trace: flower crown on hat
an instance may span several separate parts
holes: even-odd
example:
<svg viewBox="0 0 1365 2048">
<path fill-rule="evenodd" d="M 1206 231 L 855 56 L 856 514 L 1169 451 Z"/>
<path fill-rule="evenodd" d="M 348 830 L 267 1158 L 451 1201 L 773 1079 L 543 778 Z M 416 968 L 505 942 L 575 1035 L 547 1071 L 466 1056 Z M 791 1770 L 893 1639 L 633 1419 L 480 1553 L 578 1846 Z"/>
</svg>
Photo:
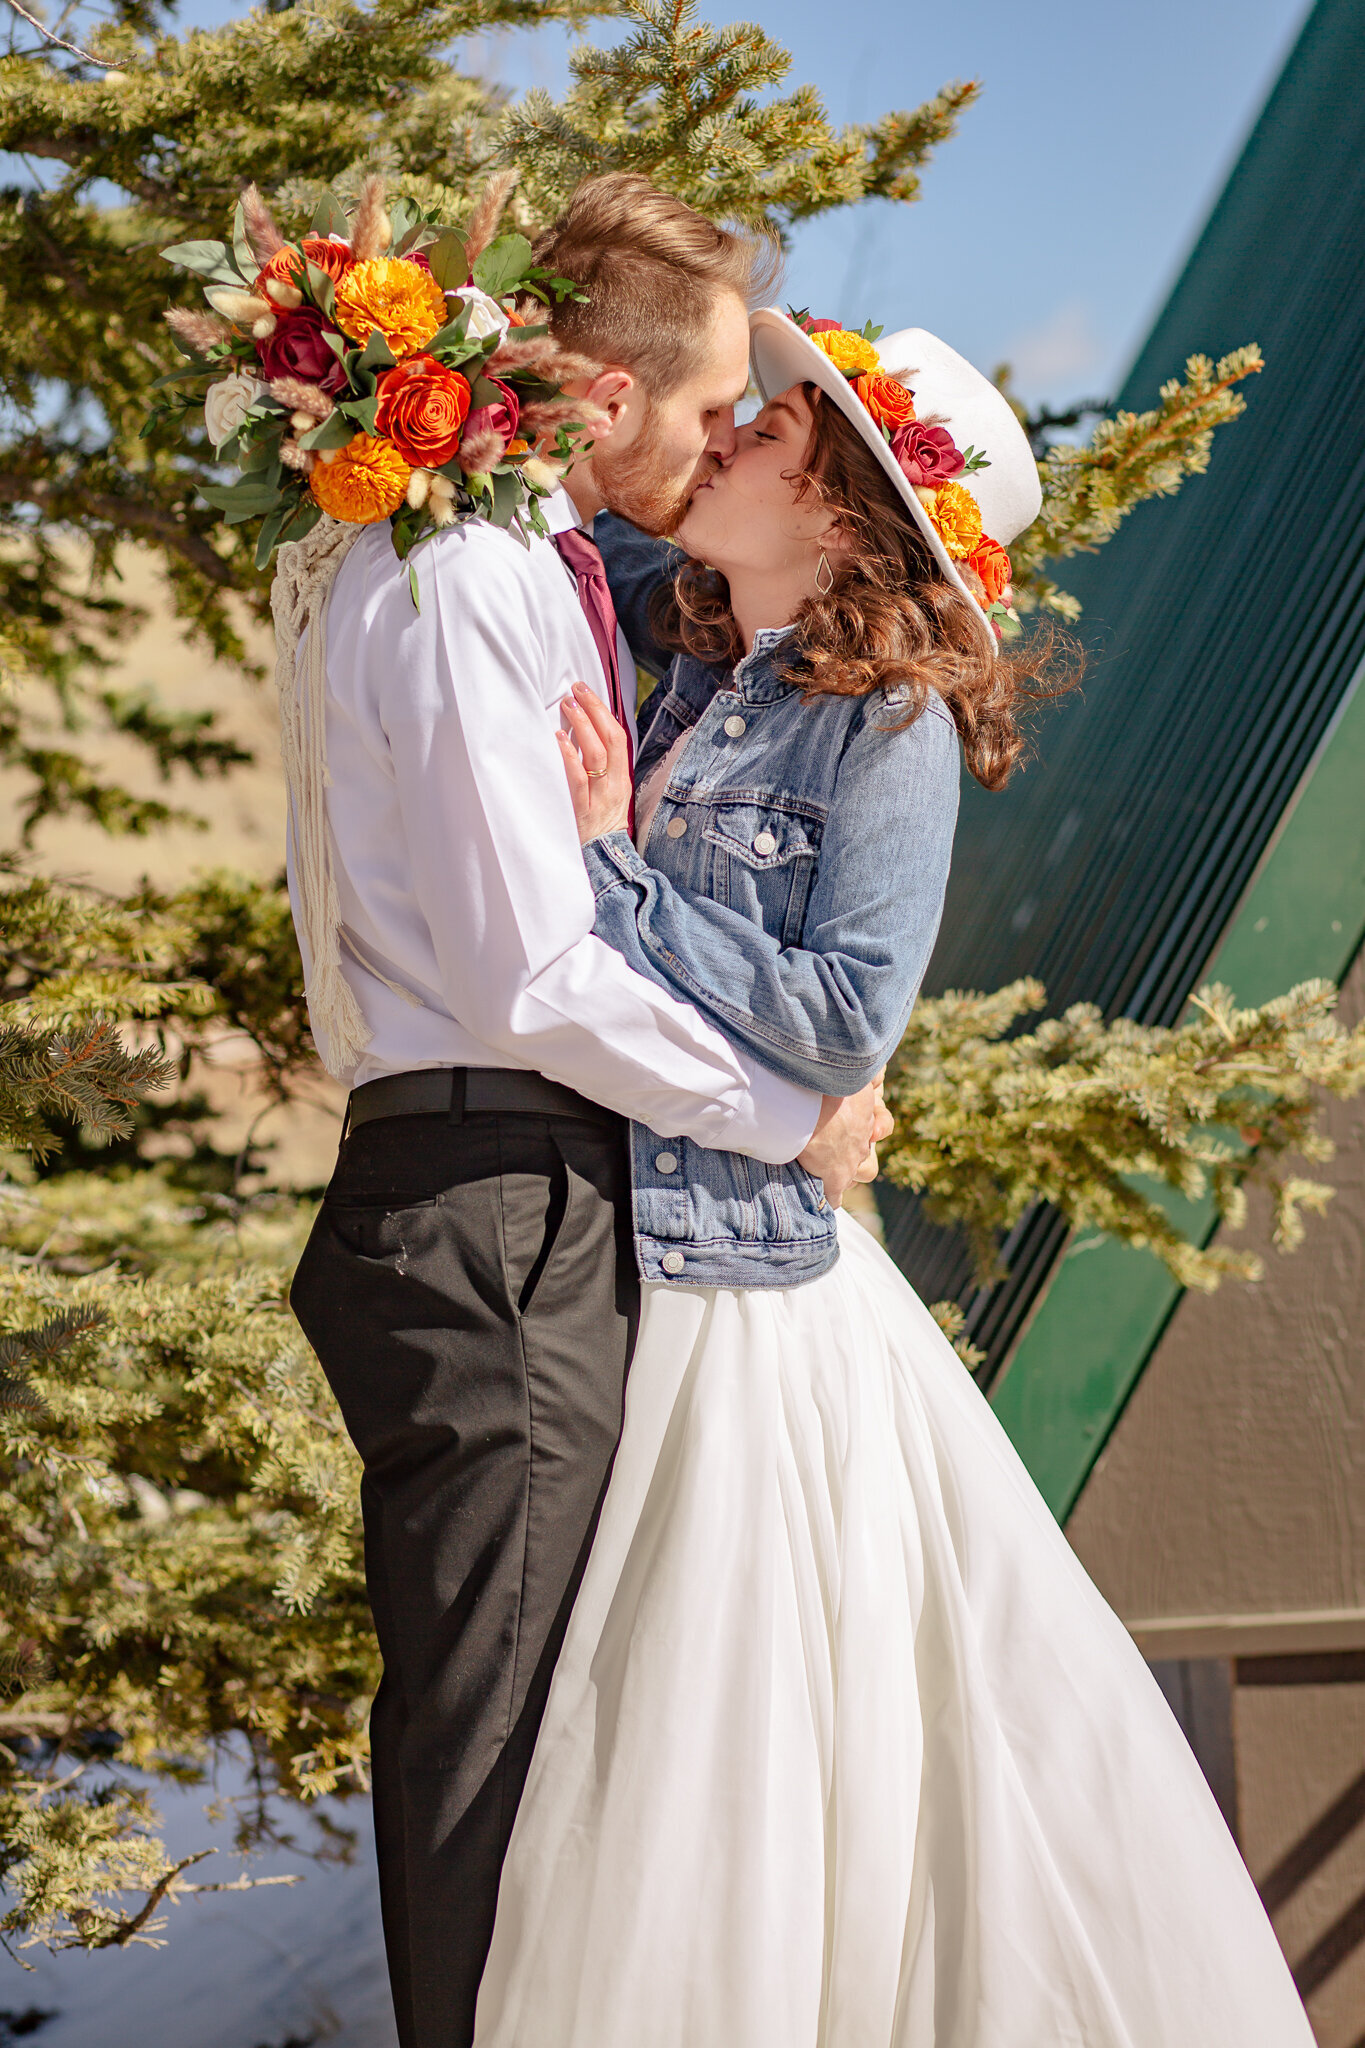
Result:
<svg viewBox="0 0 1365 2048">
<path fill-rule="evenodd" d="M 538 500 L 556 490 L 587 421 L 583 404 L 566 398 L 554 376 L 567 365 L 544 324 L 528 324 L 514 304 L 579 296 L 573 284 L 534 266 L 530 241 L 516 232 L 488 240 L 506 191 L 485 195 L 466 240 L 407 198 L 386 206 L 381 180 L 368 178 L 350 215 L 333 192 L 324 192 L 307 234 L 286 241 L 253 186 L 237 206 L 231 242 L 185 242 L 162 251 L 167 261 L 202 278 L 208 313 L 173 307 L 165 316 L 188 365 L 159 380 L 162 395 L 144 434 L 158 417 L 181 414 L 191 429 L 201 416 L 218 459 L 244 472 L 238 480 L 201 489 L 230 526 L 264 514 L 254 558 L 264 568 L 277 544 L 303 539 L 324 512 L 347 524 L 391 523 L 398 556 L 448 524 L 481 516 L 500 526 L 546 532 Z M 474 241 L 488 242 L 470 263 Z"/>
<path fill-rule="evenodd" d="M 883 371 L 875 344 L 884 330 L 869 323 L 858 331 L 843 329 L 837 321 L 812 318 L 808 311 L 789 310 L 789 317 L 843 374 L 882 435 L 946 550 L 1000 638 L 1020 623 L 1012 602 L 1012 566 L 1006 549 L 985 533 L 979 505 L 971 490 L 959 479 L 990 466 L 989 457 L 972 447 L 959 450 L 946 426 L 917 418 L 914 391 Z"/>
</svg>

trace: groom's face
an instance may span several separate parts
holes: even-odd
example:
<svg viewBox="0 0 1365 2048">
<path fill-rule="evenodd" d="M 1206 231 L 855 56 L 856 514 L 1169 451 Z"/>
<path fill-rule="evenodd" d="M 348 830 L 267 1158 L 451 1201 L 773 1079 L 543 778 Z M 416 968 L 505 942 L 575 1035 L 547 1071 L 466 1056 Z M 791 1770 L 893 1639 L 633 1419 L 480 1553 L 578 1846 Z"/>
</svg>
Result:
<svg viewBox="0 0 1365 2048">
<path fill-rule="evenodd" d="M 650 534 L 661 535 L 673 532 L 686 514 L 694 489 L 735 451 L 734 409 L 748 385 L 749 327 L 747 309 L 739 296 L 726 292 L 716 299 L 700 370 L 662 397 L 636 387 L 634 429 L 622 440 L 614 434 L 594 450 L 593 473 L 606 506 Z"/>
</svg>

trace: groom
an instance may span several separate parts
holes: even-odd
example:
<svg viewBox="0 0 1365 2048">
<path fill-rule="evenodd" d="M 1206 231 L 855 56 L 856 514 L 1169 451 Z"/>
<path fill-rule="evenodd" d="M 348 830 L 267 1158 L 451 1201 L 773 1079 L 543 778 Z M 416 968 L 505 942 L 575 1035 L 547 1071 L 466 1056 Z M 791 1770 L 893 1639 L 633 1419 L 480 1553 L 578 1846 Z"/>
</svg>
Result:
<svg viewBox="0 0 1365 2048">
<path fill-rule="evenodd" d="M 322 1362 L 362 1459 L 367 1582 L 384 1669 L 371 1720 L 375 1821 L 386 1942 L 401 2048 L 468 2048 L 507 1841 L 619 1432 L 638 1303 L 625 1118 L 672 1136 L 778 1163 L 797 1157 L 838 1197 L 869 1149 L 874 1096 L 822 1100 L 749 1063 L 698 1013 L 637 975 L 593 934 L 593 905 L 554 733 L 563 696 L 581 678 L 630 715 L 636 679 L 588 529 L 604 508 L 655 534 L 675 526 L 697 481 L 733 448 L 733 406 L 745 388 L 757 249 L 634 176 L 589 180 L 536 254 L 588 294 L 554 313 L 555 339 L 602 368 L 575 388 L 605 419 L 547 510 L 554 545 L 476 523 L 450 529 L 414 555 L 420 609 L 384 525 L 366 530 L 337 573 L 326 630 L 327 805 L 348 981 L 368 1025 L 337 1168 L 293 1285 L 293 1305 Z"/>
</svg>

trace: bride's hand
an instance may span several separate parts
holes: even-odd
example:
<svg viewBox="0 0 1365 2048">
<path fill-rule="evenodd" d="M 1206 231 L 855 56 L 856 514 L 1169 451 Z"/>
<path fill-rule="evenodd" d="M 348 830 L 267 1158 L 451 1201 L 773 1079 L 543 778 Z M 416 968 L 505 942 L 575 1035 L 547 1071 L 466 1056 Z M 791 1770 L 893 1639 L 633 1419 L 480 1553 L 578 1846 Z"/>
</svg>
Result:
<svg viewBox="0 0 1365 2048">
<path fill-rule="evenodd" d="M 561 705 L 566 729 L 556 732 L 568 780 L 581 844 L 613 831 L 628 829 L 632 788 L 626 731 L 599 696 L 585 684 L 579 683 Z"/>
</svg>

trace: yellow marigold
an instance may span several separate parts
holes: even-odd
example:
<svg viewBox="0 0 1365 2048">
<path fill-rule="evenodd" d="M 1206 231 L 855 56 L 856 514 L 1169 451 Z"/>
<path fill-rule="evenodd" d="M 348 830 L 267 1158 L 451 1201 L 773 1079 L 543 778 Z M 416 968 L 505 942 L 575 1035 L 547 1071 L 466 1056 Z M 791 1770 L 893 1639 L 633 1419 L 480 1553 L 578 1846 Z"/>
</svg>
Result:
<svg viewBox="0 0 1365 2048">
<path fill-rule="evenodd" d="M 860 335 L 844 330 L 830 330 L 816 333 L 810 337 L 841 371 L 851 376 L 857 373 L 879 371 L 881 360 L 876 348 Z"/>
<path fill-rule="evenodd" d="M 947 481 L 938 487 L 928 508 L 930 518 L 949 556 L 963 561 L 975 551 L 983 536 L 983 523 L 979 507 L 970 491 L 957 482 Z M 928 495 L 920 492 L 922 500 Z"/>
<path fill-rule="evenodd" d="M 336 319 L 346 334 L 362 345 L 377 326 L 398 360 L 423 347 L 446 322 L 447 309 L 444 294 L 432 275 L 418 265 L 400 259 L 381 257 L 353 264 L 335 284 Z"/>
<path fill-rule="evenodd" d="M 355 435 L 330 461 L 319 461 L 309 475 L 310 490 L 322 510 L 338 520 L 349 523 L 376 523 L 392 514 L 404 500 L 412 472 L 408 462 L 390 442 L 362 434 Z"/>
</svg>

